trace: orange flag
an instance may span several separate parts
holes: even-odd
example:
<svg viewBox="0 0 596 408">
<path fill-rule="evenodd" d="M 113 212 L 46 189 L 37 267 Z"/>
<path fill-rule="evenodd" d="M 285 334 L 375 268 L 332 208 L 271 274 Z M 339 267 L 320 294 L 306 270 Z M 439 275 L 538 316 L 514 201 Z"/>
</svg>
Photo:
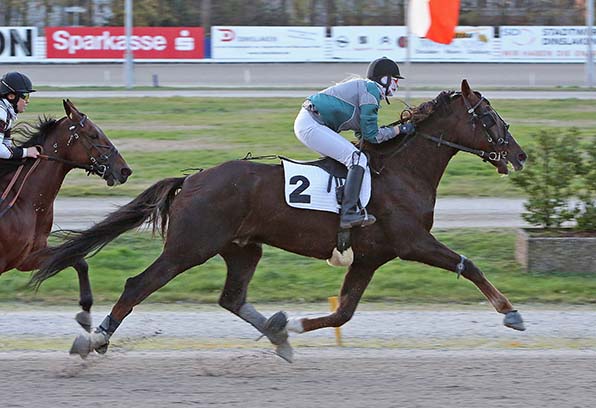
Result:
<svg viewBox="0 0 596 408">
<path fill-rule="evenodd" d="M 437 43 L 448 44 L 452 42 L 458 22 L 460 1 L 458 0 L 410 0 L 408 11 L 409 24 L 411 32 L 420 37 L 424 37 Z"/>
</svg>

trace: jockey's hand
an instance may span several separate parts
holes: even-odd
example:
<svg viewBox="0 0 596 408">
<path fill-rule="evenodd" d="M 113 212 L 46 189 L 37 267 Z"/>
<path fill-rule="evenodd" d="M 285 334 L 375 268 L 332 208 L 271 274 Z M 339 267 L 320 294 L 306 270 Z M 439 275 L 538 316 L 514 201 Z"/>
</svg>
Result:
<svg viewBox="0 0 596 408">
<path fill-rule="evenodd" d="M 416 131 L 415 126 L 411 123 L 406 123 L 396 127 L 396 128 L 398 135 L 408 136 L 413 135 Z"/>
<path fill-rule="evenodd" d="M 37 158 L 38 157 L 40 153 L 38 149 L 35 147 L 30 147 L 26 148 L 26 155 L 25 157 L 33 158 Z"/>
</svg>

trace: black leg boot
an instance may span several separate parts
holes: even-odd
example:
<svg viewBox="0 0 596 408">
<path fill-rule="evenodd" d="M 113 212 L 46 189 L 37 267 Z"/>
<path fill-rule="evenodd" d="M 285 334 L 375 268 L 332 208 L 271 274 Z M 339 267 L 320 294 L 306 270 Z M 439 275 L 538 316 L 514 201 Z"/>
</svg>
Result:
<svg viewBox="0 0 596 408">
<path fill-rule="evenodd" d="M 358 201 L 365 170 L 362 166 L 354 165 L 349 169 L 344 187 L 341 211 L 340 212 L 340 228 L 347 229 L 357 226 L 364 227 L 373 224 L 377 219 L 371 214 L 364 215 L 359 212 L 357 206 Z"/>
</svg>

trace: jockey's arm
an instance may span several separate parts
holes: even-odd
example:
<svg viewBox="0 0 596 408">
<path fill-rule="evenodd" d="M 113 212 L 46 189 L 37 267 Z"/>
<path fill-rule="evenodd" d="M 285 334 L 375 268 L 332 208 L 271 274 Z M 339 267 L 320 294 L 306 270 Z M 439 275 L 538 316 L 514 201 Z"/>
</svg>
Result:
<svg viewBox="0 0 596 408">
<path fill-rule="evenodd" d="M 378 144 L 394 138 L 397 134 L 396 128 L 390 127 L 378 127 L 378 105 L 367 104 L 360 107 L 361 115 L 360 119 L 361 133 L 362 137 L 368 142 Z"/>
</svg>

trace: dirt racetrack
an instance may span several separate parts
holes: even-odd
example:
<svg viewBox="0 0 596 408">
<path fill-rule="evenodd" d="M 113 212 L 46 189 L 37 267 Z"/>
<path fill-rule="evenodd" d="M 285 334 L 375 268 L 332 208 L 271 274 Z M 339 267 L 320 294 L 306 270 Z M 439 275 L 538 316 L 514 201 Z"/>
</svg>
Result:
<svg viewBox="0 0 596 408">
<path fill-rule="evenodd" d="M 314 348 L 300 350 L 301 358 L 293 364 L 288 364 L 272 354 L 253 350 L 226 350 L 159 352 L 134 352 L 118 351 L 102 356 L 93 356 L 85 361 L 55 352 L 46 353 L 32 352 L 0 354 L 3 407 L 62 407 L 87 406 L 110 407 L 275 407 L 506 407 L 593 407 L 596 401 L 596 353 L 592 351 L 534 351 L 530 350 L 498 351 L 399 350 L 348 348 Z"/>
<path fill-rule="evenodd" d="M 254 328 L 220 308 L 191 305 L 143 305 L 127 318 L 113 338 L 107 355 L 92 354 L 85 360 L 66 354 L 71 342 L 80 330 L 72 320 L 77 308 L 16 306 L 0 309 L 0 407 L 77 407 L 84 406 L 140 408 L 153 407 L 237 407 L 250 408 L 273 407 L 442 407 L 491 407 L 590 408 L 596 406 L 596 312 L 590 306 L 549 308 L 520 305 L 528 329 L 522 333 L 502 327 L 502 317 L 484 305 L 461 307 L 425 306 L 406 309 L 365 304 L 342 329 L 343 348 L 336 345 L 333 328 L 289 337 L 295 348 L 295 362 L 290 364 L 276 356 L 268 341 L 253 342 L 257 334 Z M 307 305 L 306 309 L 290 311 L 291 317 L 324 313 L 326 305 Z M 93 315 L 96 325 L 109 310 L 100 306 Z M 264 315 L 269 315 L 279 309 L 272 307 Z"/>
</svg>

